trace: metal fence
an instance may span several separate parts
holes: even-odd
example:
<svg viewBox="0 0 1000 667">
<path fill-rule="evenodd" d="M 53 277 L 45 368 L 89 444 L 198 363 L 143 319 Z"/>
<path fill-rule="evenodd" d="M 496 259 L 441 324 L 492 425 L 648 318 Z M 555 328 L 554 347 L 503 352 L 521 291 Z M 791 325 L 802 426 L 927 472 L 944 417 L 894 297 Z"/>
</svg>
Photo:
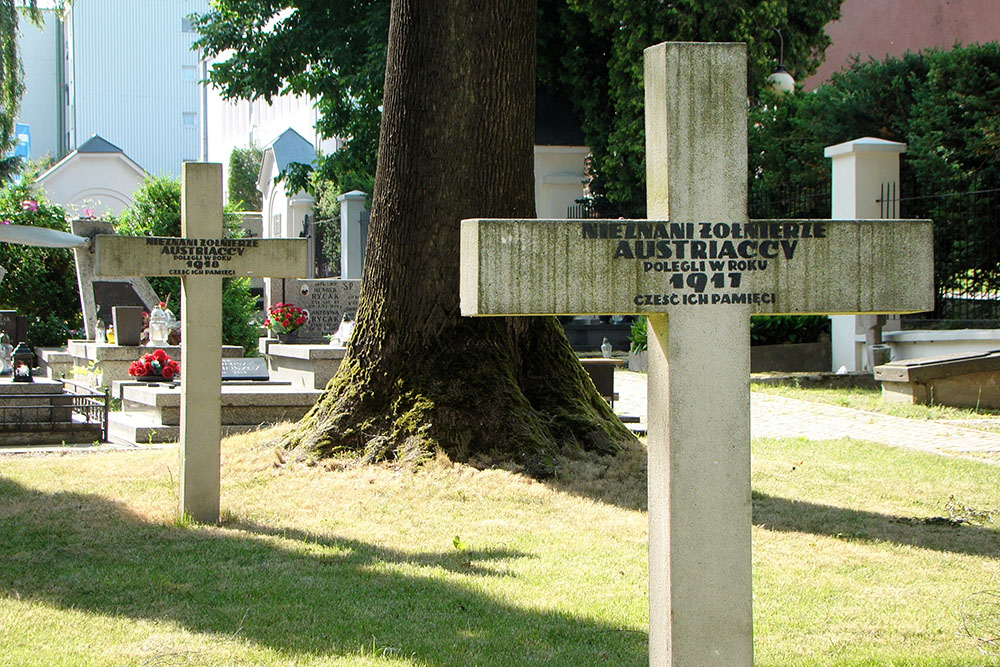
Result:
<svg viewBox="0 0 1000 667">
<path fill-rule="evenodd" d="M 752 196 L 748 201 L 749 218 L 762 219 L 829 219 L 831 214 L 831 194 L 829 190 L 816 191 L 802 188 L 786 187 L 768 192 L 766 196 Z M 569 206 L 567 212 L 567 219 L 612 218 L 640 219 L 646 217 L 646 201 L 636 201 L 620 203 L 607 201 L 602 199 L 587 199 Z"/>
<path fill-rule="evenodd" d="M 645 201 L 619 202 L 610 202 L 604 199 L 586 199 L 569 206 L 567 212 L 567 219 L 615 219 L 619 218 L 632 219 L 644 219 L 646 215 L 646 206 Z"/>
<path fill-rule="evenodd" d="M 831 192 L 827 190 L 816 191 L 808 189 L 787 186 L 766 193 L 766 197 L 759 195 L 750 197 L 748 201 L 748 214 L 751 219 L 829 219 L 831 215 Z"/>
<path fill-rule="evenodd" d="M 106 441 L 108 434 L 108 413 L 110 405 L 110 395 L 107 389 L 99 391 L 78 383 L 63 379 L 64 393 L 0 394 L 0 431 L 14 432 L 27 431 L 45 431 L 60 426 L 74 424 L 93 424 L 100 425 L 102 441 Z"/>
<path fill-rule="evenodd" d="M 904 325 L 909 328 L 1000 328 L 1000 208 L 1000 184 L 993 175 L 977 175 L 963 179 L 960 189 L 936 184 L 918 183 L 911 178 L 898 189 L 884 185 L 879 201 L 885 218 L 932 219 L 934 224 L 935 285 L 935 309 L 931 312 L 904 316 Z"/>
</svg>

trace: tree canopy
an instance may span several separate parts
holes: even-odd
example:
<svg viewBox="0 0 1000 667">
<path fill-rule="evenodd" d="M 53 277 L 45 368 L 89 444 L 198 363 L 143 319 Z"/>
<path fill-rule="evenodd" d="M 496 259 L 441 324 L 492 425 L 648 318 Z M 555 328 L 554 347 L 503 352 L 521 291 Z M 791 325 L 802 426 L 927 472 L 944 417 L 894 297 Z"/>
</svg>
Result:
<svg viewBox="0 0 1000 667">
<path fill-rule="evenodd" d="M 973 175 L 1000 171 L 1000 44 L 991 43 L 944 50 L 935 49 L 882 60 L 854 61 L 849 67 L 832 75 L 831 80 L 811 94 L 785 97 L 780 100 L 766 97 L 750 109 L 750 192 L 765 197 L 785 184 L 800 189 L 821 189 L 830 187 L 830 163 L 823 155 L 823 147 L 866 136 L 908 143 L 908 152 L 902 164 L 903 179 L 937 183 L 945 187 L 959 186 Z"/>
<path fill-rule="evenodd" d="M 901 163 L 902 205 L 895 213 L 907 217 L 925 217 L 935 219 L 935 271 L 938 290 L 962 285 L 964 290 L 999 289 L 1000 246 L 996 242 L 995 206 L 989 198 L 960 205 L 957 198 L 942 195 L 1000 188 L 1000 51 L 997 42 L 943 50 L 937 49 L 881 60 L 855 61 L 812 94 L 762 100 L 750 111 L 750 191 L 753 201 L 782 201 L 783 217 L 796 217 L 810 212 L 796 209 L 795 201 L 783 201 L 784 191 L 821 192 L 830 188 L 830 165 L 822 150 L 827 146 L 866 136 L 907 143 L 908 149 Z"/>
<path fill-rule="evenodd" d="M 595 190 L 616 202 L 644 201 L 644 143 L 642 121 L 642 49 L 664 40 L 741 41 L 748 43 L 750 91 L 755 96 L 778 58 L 779 40 L 774 28 L 782 30 L 785 66 L 800 80 L 815 70 L 829 41 L 822 27 L 839 16 L 840 0 L 684 0 L 667 4 L 637 0 L 537 0 L 537 84 L 572 103 L 594 157 L 591 166 Z M 345 146 L 332 155 L 320 157 L 315 176 L 334 183 L 340 191 L 357 188 L 371 193 L 375 169 L 390 0 L 339 0 L 322 4 L 302 1 L 217 0 L 212 10 L 196 21 L 201 37 L 197 45 L 211 56 L 225 58 L 211 69 L 210 79 L 227 97 L 270 100 L 281 92 L 316 96 L 320 119 L 317 129 L 325 136 L 347 138 Z M 292 186 L 307 185 L 310 170 L 296 169 L 289 176 Z"/>
<path fill-rule="evenodd" d="M 37 0 L 0 0 L 0 181 L 9 179 L 20 167 L 21 159 L 7 156 L 11 149 L 16 145 L 15 122 L 24 90 L 23 71 L 17 40 L 19 28 L 19 17 L 23 12 L 35 25 L 41 25 L 42 17 L 37 5 Z"/>
</svg>

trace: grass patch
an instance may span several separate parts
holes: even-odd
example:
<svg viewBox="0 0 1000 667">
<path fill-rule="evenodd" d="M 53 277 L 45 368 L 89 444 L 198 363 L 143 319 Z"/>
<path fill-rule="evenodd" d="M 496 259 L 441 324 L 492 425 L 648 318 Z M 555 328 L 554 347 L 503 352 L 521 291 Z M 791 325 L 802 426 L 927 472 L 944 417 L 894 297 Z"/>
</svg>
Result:
<svg viewBox="0 0 1000 667">
<path fill-rule="evenodd" d="M 177 454 L 175 450 L 0 458 L 0 664 L 56 665 L 253 664 L 322 665 L 647 665 L 645 455 L 635 448 L 613 459 L 594 457 L 561 461 L 556 479 L 540 483 L 511 470 L 478 470 L 439 458 L 416 471 L 391 467 L 280 466 L 266 444 L 276 430 L 223 441 L 223 525 L 208 526 L 175 521 Z M 1000 467 L 848 441 L 759 440 L 753 444 L 755 647 L 758 664 L 993 665 L 963 629 L 962 600 L 989 602 L 988 591 L 1000 591 L 1000 534 L 988 511 L 997 506 Z M 948 500 L 975 520 L 942 522 Z"/>
<path fill-rule="evenodd" d="M 880 388 L 806 388 L 783 385 L 751 383 L 751 391 L 834 405 L 912 419 L 931 420 L 945 420 L 959 422 L 964 426 L 993 431 L 1000 431 L 1000 410 L 962 408 L 940 405 L 930 406 L 888 402 L 882 400 Z"/>
</svg>

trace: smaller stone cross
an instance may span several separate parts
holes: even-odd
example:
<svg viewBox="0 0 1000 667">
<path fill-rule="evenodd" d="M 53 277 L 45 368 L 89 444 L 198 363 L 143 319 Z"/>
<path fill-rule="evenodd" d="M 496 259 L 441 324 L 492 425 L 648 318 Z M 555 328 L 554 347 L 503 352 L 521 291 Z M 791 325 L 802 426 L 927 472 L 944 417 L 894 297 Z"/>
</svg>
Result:
<svg viewBox="0 0 1000 667">
<path fill-rule="evenodd" d="M 220 493 L 222 277 L 303 277 L 307 275 L 307 241 L 303 239 L 231 239 L 223 237 L 222 168 L 220 164 L 187 162 L 182 165 L 181 188 L 181 237 L 133 237 L 102 235 L 93 238 L 96 257 L 95 274 L 101 276 L 176 276 L 181 278 L 182 333 L 180 433 L 181 455 L 180 492 L 180 513 L 202 523 L 215 523 L 219 520 Z"/>
<path fill-rule="evenodd" d="M 648 314 L 649 329 L 648 426 L 650 665 L 749 667 L 752 663 L 751 518 L 749 376 L 751 314 L 901 313 L 928 310 L 934 304 L 932 224 L 925 220 L 747 220 L 746 57 L 744 44 L 674 43 L 647 48 L 645 65 L 648 220 L 464 220 L 461 231 L 461 308 L 464 315 L 536 315 Z"/>
</svg>

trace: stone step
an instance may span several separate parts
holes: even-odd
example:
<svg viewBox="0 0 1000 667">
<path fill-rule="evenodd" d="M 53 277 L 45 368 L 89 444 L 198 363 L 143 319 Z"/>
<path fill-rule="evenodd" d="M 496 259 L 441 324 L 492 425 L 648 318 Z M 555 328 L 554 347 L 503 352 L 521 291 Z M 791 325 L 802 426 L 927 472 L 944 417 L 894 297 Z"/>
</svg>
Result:
<svg viewBox="0 0 1000 667">
<path fill-rule="evenodd" d="M 22 424 L 9 430 L 0 428 L 0 447 L 13 447 L 43 445 L 74 444 L 89 444 L 101 441 L 102 428 L 100 424 L 74 423 L 38 424 Z"/>
<path fill-rule="evenodd" d="M 257 382 L 253 383 L 224 383 L 221 389 L 222 426 L 239 426 L 267 424 L 298 420 L 311 408 L 322 394 L 321 390 L 275 382 Z M 149 416 L 155 425 L 175 426 L 179 425 L 180 407 L 180 386 L 163 383 L 116 383 L 113 395 L 122 397 L 122 412 Z"/>
<path fill-rule="evenodd" d="M 109 417 L 108 442 L 127 445 L 148 445 L 160 443 L 175 442 L 179 439 L 179 425 L 163 425 L 152 415 L 133 412 L 112 412 Z M 253 431 L 269 424 L 256 423 L 254 424 L 230 424 L 222 425 L 222 436 Z M 287 419 L 294 422 L 297 417 Z"/>
</svg>

